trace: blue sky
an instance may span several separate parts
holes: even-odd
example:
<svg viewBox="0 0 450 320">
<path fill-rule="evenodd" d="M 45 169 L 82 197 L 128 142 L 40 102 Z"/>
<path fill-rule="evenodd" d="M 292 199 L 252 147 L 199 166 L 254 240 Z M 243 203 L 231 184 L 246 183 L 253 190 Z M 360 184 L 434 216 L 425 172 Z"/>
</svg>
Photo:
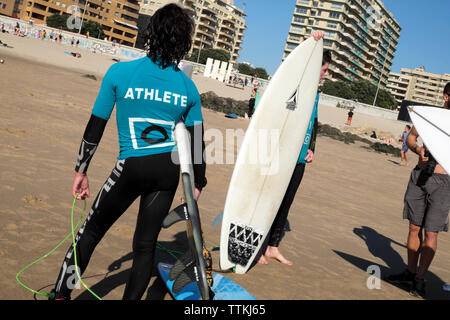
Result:
<svg viewBox="0 0 450 320">
<path fill-rule="evenodd" d="M 450 0 L 384 0 L 385 7 L 392 13 L 401 26 L 402 30 L 392 71 L 399 72 L 402 67 L 409 68 L 424 66 L 428 72 L 440 74 L 450 73 L 450 33 Z M 240 52 L 239 62 L 249 62 L 256 66 L 265 68 L 269 74 L 273 74 L 280 64 L 294 9 L 296 0 L 235 0 L 235 5 L 242 8 L 242 4 L 246 2 L 245 11 L 247 18 L 247 29 L 245 33 L 243 48 Z"/>
</svg>

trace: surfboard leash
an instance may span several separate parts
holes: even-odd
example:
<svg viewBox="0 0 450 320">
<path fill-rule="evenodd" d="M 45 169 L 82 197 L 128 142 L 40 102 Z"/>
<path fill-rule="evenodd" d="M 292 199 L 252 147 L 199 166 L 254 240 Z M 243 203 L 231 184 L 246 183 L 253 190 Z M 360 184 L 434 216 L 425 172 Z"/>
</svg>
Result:
<svg viewBox="0 0 450 320">
<path fill-rule="evenodd" d="M 20 277 L 23 272 L 46 258 L 59 248 L 72 236 L 72 244 L 74 248 L 74 260 L 76 273 L 78 278 L 83 286 L 95 297 L 99 300 L 103 300 L 99 296 L 92 291 L 84 282 L 81 277 L 79 273 L 78 262 L 76 257 L 75 232 L 83 221 L 86 212 L 87 204 L 86 200 L 84 200 L 83 210 L 80 217 L 75 226 L 74 225 L 74 215 L 76 200 L 78 195 L 77 193 L 73 200 L 71 211 L 71 231 L 65 236 L 63 240 L 59 242 L 56 246 L 42 256 L 27 265 L 18 271 L 16 275 L 16 280 L 19 285 L 25 289 L 36 295 L 39 295 L 50 299 L 54 298 L 54 292 L 49 293 L 36 290 L 33 289 L 21 281 Z M 156 248 L 166 252 L 171 256 L 176 259 L 178 259 L 178 255 L 182 255 L 182 252 L 166 248 L 157 241 Z M 217 247 L 212 247 L 206 250 L 212 250 Z"/>
<path fill-rule="evenodd" d="M 79 227 L 82 222 L 86 212 L 86 200 L 84 200 L 84 204 L 81 216 L 76 225 L 74 227 L 74 212 L 77 195 L 74 197 L 71 212 L 71 232 L 65 236 L 63 240 L 57 244 L 54 248 L 42 256 L 21 269 L 16 275 L 16 280 L 18 284 L 27 290 L 34 294 L 50 298 L 50 299 L 54 298 L 54 293 L 48 293 L 35 290 L 24 284 L 20 279 L 20 275 L 26 270 L 37 263 L 45 259 L 55 251 L 65 242 L 72 236 L 73 248 L 74 246 L 75 269 L 78 277 L 80 281 L 86 289 L 98 299 L 101 300 L 101 298 L 99 297 L 87 287 L 79 275 L 77 261 L 76 257 L 75 234 L 75 230 Z"/>
</svg>

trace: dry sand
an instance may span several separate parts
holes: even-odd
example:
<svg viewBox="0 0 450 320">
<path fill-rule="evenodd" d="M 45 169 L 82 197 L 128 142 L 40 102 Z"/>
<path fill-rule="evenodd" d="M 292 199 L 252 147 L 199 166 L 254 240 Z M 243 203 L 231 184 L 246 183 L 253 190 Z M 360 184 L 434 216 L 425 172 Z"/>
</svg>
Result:
<svg viewBox="0 0 450 320">
<path fill-rule="evenodd" d="M 39 40 L 18 38 L 1 34 L 1 40 L 12 45 L 14 49 L 0 48 L 0 56 L 7 59 L 0 67 L 0 180 L 0 299 L 32 299 L 33 295 L 16 284 L 15 276 L 19 269 L 48 251 L 68 233 L 70 228 L 71 188 L 76 154 L 92 105 L 101 83 L 81 76 L 87 73 L 101 75 L 111 63 L 111 57 L 85 53 L 79 61 L 62 53 L 66 48 Z M 294 262 L 294 266 L 288 267 L 271 260 L 267 266 L 257 265 L 245 275 L 228 274 L 231 278 L 254 294 L 257 299 L 414 299 L 404 290 L 382 281 L 380 289 L 369 290 L 366 285 L 369 275 L 366 271 L 369 265 L 378 265 L 383 275 L 402 270 L 406 256 L 405 243 L 409 224 L 402 219 L 403 196 L 415 156 L 408 168 L 398 166 L 399 159 L 367 150 L 363 144 L 347 145 L 328 138 L 318 137 L 315 162 L 307 167 L 304 179 L 291 209 L 289 220 L 292 231 L 287 233 L 280 248 L 287 258 Z M 87 284 L 105 299 L 120 299 L 129 273 L 131 245 L 136 220 L 137 204 L 133 204 L 117 222 L 96 249 L 85 275 Z M 219 244 L 220 228 L 211 226 L 216 215 L 222 211 L 233 166 L 214 164 L 207 167 L 208 184 L 199 201 L 206 243 L 208 247 Z M 89 206 L 114 165 L 118 150 L 115 121 L 110 121 L 89 171 L 92 196 L 88 201 Z M 448 299 L 450 294 L 441 290 L 443 283 L 450 282 L 450 238 L 446 232 L 439 236 L 439 248 L 428 275 L 428 299 Z M 49 257 L 23 273 L 22 280 L 31 287 L 49 292 L 55 280 L 68 243 Z M 227 120 L 222 113 L 203 110 L 207 129 L 218 129 L 224 133 L 227 128 L 246 128 L 249 122 L 245 119 Z M 182 223 L 161 232 L 159 240 L 166 248 L 182 250 L 187 247 Z M 356 115 L 354 121 L 355 126 L 370 126 L 399 135 L 404 125 L 386 120 Z M 228 88 L 216 81 L 194 78 L 201 92 L 213 90 L 219 95 L 230 95 L 238 99 L 247 99 L 242 90 Z M 320 108 L 321 122 L 342 125 L 346 117 L 344 110 Z M 146 299 L 171 299 L 158 279 L 154 275 Z M 85 290 L 74 290 L 73 298 L 93 299 Z M 159 249 L 156 260 L 169 262 L 172 257 Z M 214 265 L 218 267 L 218 251 L 213 251 Z M 173 207 L 182 195 L 179 189 Z"/>
</svg>

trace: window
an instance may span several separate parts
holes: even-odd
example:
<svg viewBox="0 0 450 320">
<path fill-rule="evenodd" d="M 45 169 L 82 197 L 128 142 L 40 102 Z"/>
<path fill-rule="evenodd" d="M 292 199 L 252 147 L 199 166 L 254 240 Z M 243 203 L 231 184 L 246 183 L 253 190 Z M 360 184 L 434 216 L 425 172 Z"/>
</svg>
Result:
<svg viewBox="0 0 450 320">
<path fill-rule="evenodd" d="M 297 14 L 298 13 L 302 13 L 307 14 L 307 10 L 308 11 L 306 8 L 298 7 L 296 9 Z"/>
<path fill-rule="evenodd" d="M 305 22 L 305 18 L 300 17 L 296 16 L 294 16 L 294 21 L 299 23 L 303 23 Z"/>
<path fill-rule="evenodd" d="M 300 41 L 300 36 L 293 35 L 289 35 L 289 39 L 293 41 Z"/>
<path fill-rule="evenodd" d="M 341 4 L 333 3 L 331 6 L 332 9 L 341 9 L 343 5 Z"/>
<path fill-rule="evenodd" d="M 297 32 L 301 33 L 303 29 L 302 27 L 292 26 L 291 29 L 293 32 Z"/>
<path fill-rule="evenodd" d="M 337 28 L 337 24 L 335 23 L 329 23 L 328 22 L 327 27 L 332 28 Z"/>
<path fill-rule="evenodd" d="M 333 42 L 329 40 L 324 40 L 323 45 L 326 47 L 332 47 Z"/>
<path fill-rule="evenodd" d="M 340 13 L 336 12 L 330 12 L 329 15 L 329 17 L 335 19 L 339 19 L 340 17 Z"/>
</svg>

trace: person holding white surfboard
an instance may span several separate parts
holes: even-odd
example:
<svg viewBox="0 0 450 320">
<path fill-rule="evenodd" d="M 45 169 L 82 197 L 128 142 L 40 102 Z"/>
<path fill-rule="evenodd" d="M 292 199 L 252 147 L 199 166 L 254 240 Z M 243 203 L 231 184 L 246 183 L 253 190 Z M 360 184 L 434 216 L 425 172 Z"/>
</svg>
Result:
<svg viewBox="0 0 450 320">
<path fill-rule="evenodd" d="M 319 92 L 317 92 L 315 103 L 308 128 L 298 161 L 293 173 L 286 192 L 270 231 L 268 245 L 264 254 L 260 258 L 258 263 L 263 264 L 268 264 L 267 258 L 272 258 L 284 264 L 290 266 L 294 264 L 285 258 L 278 249 L 287 220 L 288 213 L 298 188 L 299 188 L 305 169 L 306 163 L 311 163 L 314 159 L 315 142 L 318 128 L 318 110 Z M 323 55 L 322 64 L 319 82 L 323 81 L 328 74 L 328 67 L 331 62 L 331 52 L 327 50 Z M 310 35 L 317 41 L 324 37 L 324 31 L 316 31 Z"/>
<path fill-rule="evenodd" d="M 418 165 L 413 169 L 404 199 L 405 204 L 402 218 L 410 220 L 407 245 L 408 261 L 407 269 L 401 273 L 388 276 L 386 280 L 392 283 L 410 285 L 411 287 L 410 294 L 419 297 L 425 298 L 425 275 L 429 268 L 437 250 L 437 241 L 438 233 L 442 231 L 448 232 L 448 216 L 450 209 L 450 176 L 428 151 L 425 145 L 421 147 L 417 144 L 419 134 L 414 126 L 408 136 L 406 141 L 407 147 L 419 156 Z M 450 82 L 444 87 L 444 108 L 449 109 Z M 442 148 L 449 148 L 443 144 Z"/>
</svg>

